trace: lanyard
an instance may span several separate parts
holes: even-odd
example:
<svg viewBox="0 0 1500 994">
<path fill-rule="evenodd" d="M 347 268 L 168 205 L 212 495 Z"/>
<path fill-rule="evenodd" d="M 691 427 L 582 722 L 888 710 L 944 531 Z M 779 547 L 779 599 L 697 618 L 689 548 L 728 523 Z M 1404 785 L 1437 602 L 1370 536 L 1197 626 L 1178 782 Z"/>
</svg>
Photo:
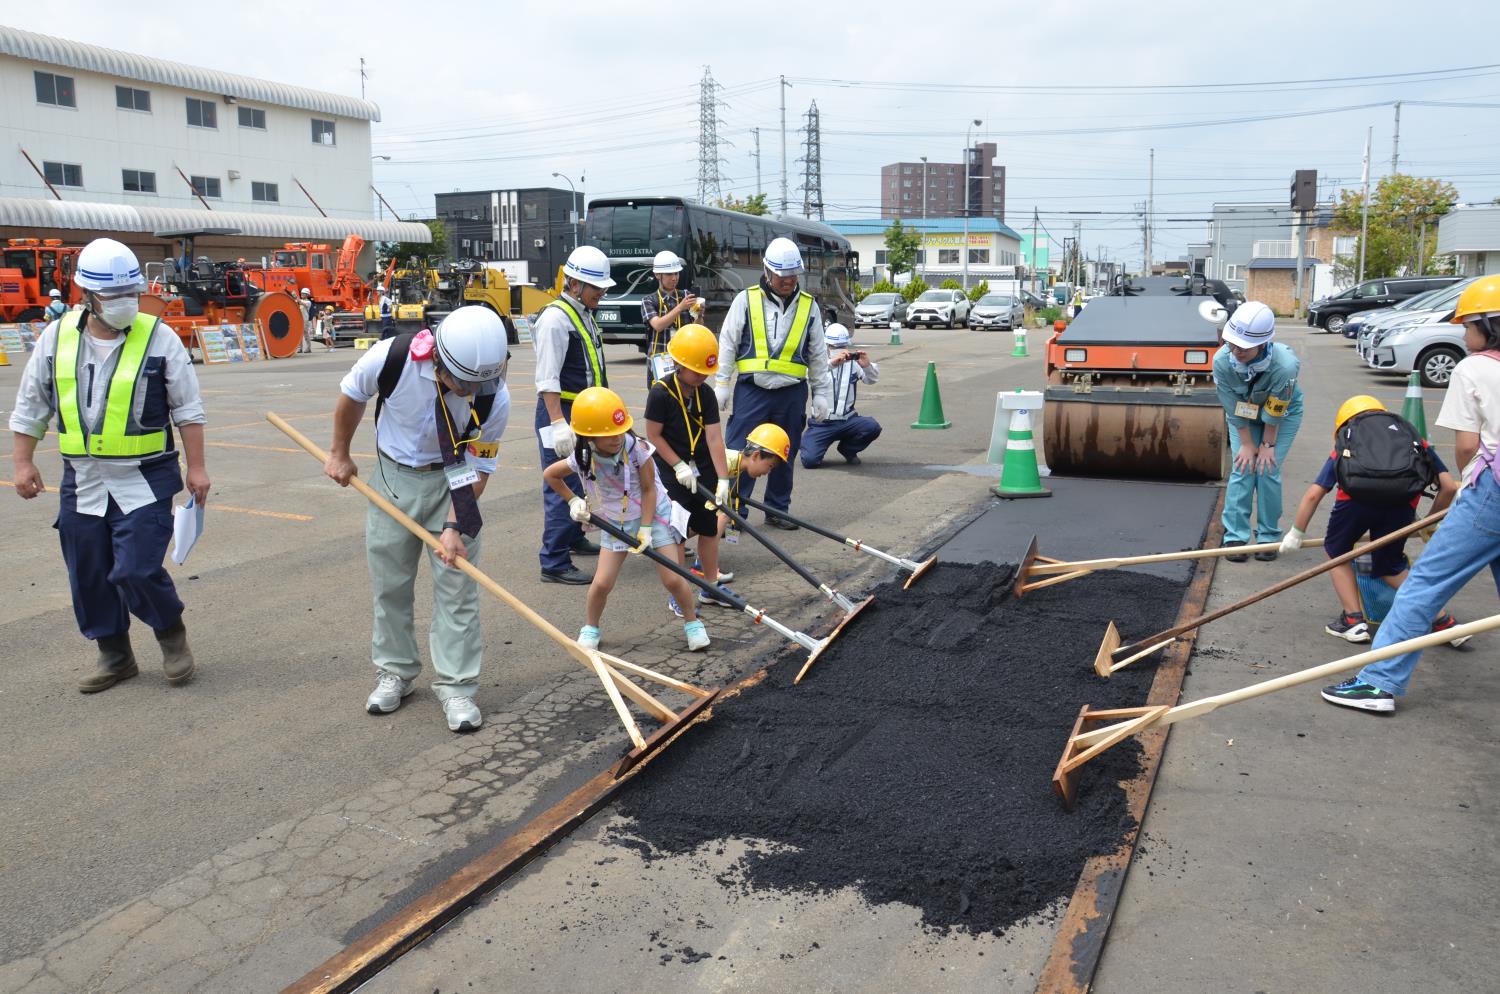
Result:
<svg viewBox="0 0 1500 994">
<path fill-rule="evenodd" d="M 697 420 L 698 432 L 694 435 L 693 428 L 693 419 L 689 413 L 676 373 L 674 372 L 670 383 L 666 387 L 669 393 L 676 399 L 683 414 L 689 441 L 689 452 L 682 458 L 691 460 L 696 449 L 697 443 L 702 436 L 705 429 L 705 424 L 699 403 L 700 415 Z M 698 390 L 694 390 L 695 398 Z"/>
<path fill-rule="evenodd" d="M 434 380 L 440 407 L 443 411 L 448 437 L 449 450 L 453 455 L 457 455 L 460 447 L 478 436 L 468 436 L 468 427 L 471 426 L 476 429 L 480 428 L 475 410 L 471 404 L 469 410 L 469 419 L 464 438 L 460 439 L 443 395 L 443 389 L 441 383 Z"/>
<path fill-rule="evenodd" d="M 652 339 L 648 355 L 658 354 L 658 343 L 662 330 L 652 328 Z M 658 316 L 664 315 L 667 310 L 667 303 L 662 291 L 659 287 L 656 293 L 658 300 Z M 676 330 L 680 330 L 682 326 L 682 320 L 680 312 L 675 319 L 672 327 Z M 677 306 L 675 302 L 681 298 L 675 290 L 673 296 L 673 307 Z"/>
</svg>

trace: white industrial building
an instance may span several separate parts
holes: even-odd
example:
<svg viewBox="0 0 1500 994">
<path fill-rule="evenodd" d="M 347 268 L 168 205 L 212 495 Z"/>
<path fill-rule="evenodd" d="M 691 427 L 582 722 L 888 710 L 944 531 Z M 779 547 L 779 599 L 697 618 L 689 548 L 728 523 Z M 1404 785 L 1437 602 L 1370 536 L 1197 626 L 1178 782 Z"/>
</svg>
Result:
<svg viewBox="0 0 1500 994">
<path fill-rule="evenodd" d="M 981 281 L 1016 278 L 1023 262 L 1020 235 L 992 217 L 969 218 L 967 271 L 971 287 Z M 903 227 L 922 233 L 922 246 L 915 261 L 915 272 L 934 287 L 947 278 L 963 279 L 964 218 L 902 219 Z M 884 233 L 894 222 L 889 219 L 829 220 L 828 225 L 849 239 L 852 249 L 859 253 L 861 281 L 867 286 L 888 276 Z"/>
<path fill-rule="evenodd" d="M 182 64 L 0 26 L 0 237 L 49 237 L 79 243 L 102 234 L 120 238 L 147 258 L 159 257 L 164 245 L 152 232 L 187 229 L 237 229 L 239 233 L 200 238 L 198 252 L 220 258 L 256 253 L 290 240 L 340 241 L 351 232 L 371 241 L 430 241 L 426 225 L 373 218 L 371 124 L 379 119 L 379 107 L 362 99 Z"/>
<path fill-rule="evenodd" d="M 1500 271 L 1500 205 L 1487 204 L 1483 205 L 1459 205 L 1440 219 L 1436 253 L 1454 257 L 1456 274 L 1464 277 L 1493 274 Z"/>
</svg>

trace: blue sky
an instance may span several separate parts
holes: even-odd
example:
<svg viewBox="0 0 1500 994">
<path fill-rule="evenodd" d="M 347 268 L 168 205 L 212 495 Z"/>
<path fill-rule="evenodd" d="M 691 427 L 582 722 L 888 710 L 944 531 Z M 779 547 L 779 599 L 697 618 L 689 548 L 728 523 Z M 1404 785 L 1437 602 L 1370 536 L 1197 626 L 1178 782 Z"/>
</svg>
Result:
<svg viewBox="0 0 1500 994">
<path fill-rule="evenodd" d="M 384 112 L 375 130 L 375 184 L 400 211 L 430 214 L 434 191 L 560 184 L 552 172 L 586 178 L 588 196 L 696 192 L 699 82 L 706 64 L 722 88 L 718 112 L 726 193 L 755 192 L 752 128 L 760 128 L 763 188 L 779 201 L 781 161 L 778 75 L 794 81 L 786 93 L 790 200 L 800 210 L 801 117 L 814 99 L 821 113 L 823 194 L 830 218 L 876 215 L 880 164 L 900 160 L 958 161 L 968 123 L 978 117 L 975 140 L 995 141 L 1009 174 L 1007 222 L 1020 228 L 1036 211 L 1057 238 L 1081 221 L 1086 251 L 1140 259 L 1138 204 L 1146 199 L 1148 149 L 1155 148 L 1156 257 L 1173 258 L 1202 236 L 1213 201 L 1282 200 L 1295 168 L 1317 168 L 1324 195 L 1359 182 L 1366 127 L 1374 127 L 1373 176 L 1390 172 L 1394 100 L 1402 100 L 1400 170 L 1450 179 L 1471 203 L 1500 197 L 1500 65 L 1491 40 L 1500 36 L 1500 4 L 1475 4 L 1430 17 L 1393 2 L 1306 4 L 1276 0 L 1190 15 L 1100 3 L 947 5 L 927 22 L 909 4 L 809 5 L 759 26 L 751 6 L 715 10 L 701 4 L 396 3 L 366 0 L 355 8 L 266 1 L 207 30 L 208 7 L 173 25 L 163 9 L 88 2 L 7 11 L 6 23 L 85 42 L 357 95 L 359 58 L 369 65 L 368 94 Z M 1407 78 L 1244 86 L 1226 85 L 1422 73 Z M 1206 121 L 1234 121 L 1216 126 L 1161 127 Z"/>
</svg>

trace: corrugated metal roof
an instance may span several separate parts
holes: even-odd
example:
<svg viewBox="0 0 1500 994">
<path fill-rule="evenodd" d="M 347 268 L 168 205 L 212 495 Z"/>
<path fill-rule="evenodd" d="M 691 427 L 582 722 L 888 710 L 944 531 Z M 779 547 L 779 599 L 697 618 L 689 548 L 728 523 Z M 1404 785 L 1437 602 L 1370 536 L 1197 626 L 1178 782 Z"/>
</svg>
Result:
<svg viewBox="0 0 1500 994">
<path fill-rule="evenodd" d="M 337 241 L 352 233 L 371 241 L 431 242 L 431 232 L 425 223 L 240 212 L 197 210 L 26 198 L 0 198 L 0 226 L 9 227 L 108 231 L 142 233 L 176 229 L 211 228 L 235 228 L 246 237 L 294 240 Z"/>
<path fill-rule="evenodd" d="M 217 95 L 368 121 L 380 121 L 380 112 L 376 103 L 352 97 L 143 56 L 0 25 L 0 53 L 36 62 L 160 84 Z"/>
<path fill-rule="evenodd" d="M 1500 251 L 1500 207 L 1490 206 L 1459 207 L 1440 219 L 1436 252 L 1440 254 Z"/>
<path fill-rule="evenodd" d="M 881 234 L 894 223 L 894 219 L 827 220 L 828 226 L 843 234 Z M 955 218 L 904 218 L 900 220 L 904 228 L 933 233 L 946 233 L 963 232 L 963 217 Z M 974 217 L 969 220 L 969 232 L 974 233 L 999 233 L 1019 241 L 1021 237 L 1017 232 L 992 217 Z"/>
</svg>

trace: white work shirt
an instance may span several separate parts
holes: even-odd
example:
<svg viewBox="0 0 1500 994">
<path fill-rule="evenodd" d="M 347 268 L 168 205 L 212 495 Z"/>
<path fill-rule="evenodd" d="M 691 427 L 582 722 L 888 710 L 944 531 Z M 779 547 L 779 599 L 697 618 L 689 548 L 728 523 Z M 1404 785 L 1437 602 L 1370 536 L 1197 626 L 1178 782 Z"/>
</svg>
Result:
<svg viewBox="0 0 1500 994">
<path fill-rule="evenodd" d="M 748 323 L 748 291 L 740 291 L 732 302 L 720 330 L 717 384 L 727 388 L 737 371 L 739 345 Z M 814 302 L 811 309 L 805 343 L 808 371 L 807 381 L 813 398 L 828 401 L 832 392 L 827 350 L 824 340 L 824 327 L 819 306 Z M 798 298 L 795 292 L 784 308 L 770 292 L 763 292 L 763 309 L 769 352 L 773 356 L 778 354 L 790 332 Z M 781 389 L 799 382 L 798 377 L 772 372 L 758 372 L 752 374 L 752 382 L 765 389 Z"/>
<path fill-rule="evenodd" d="M 1500 361 L 1487 355 L 1470 355 L 1458 363 L 1453 372 L 1435 424 L 1440 427 L 1479 434 L 1481 445 L 1493 451 L 1500 446 Z M 1462 470 L 1464 485 L 1471 485 L 1481 464 L 1477 455 Z"/>
<path fill-rule="evenodd" d="M 396 462 L 409 467 L 424 467 L 442 463 L 434 403 L 438 388 L 433 362 L 408 359 L 394 389 L 386 399 L 376 429 L 378 449 Z M 395 338 L 376 343 L 357 361 L 341 382 L 340 388 L 344 395 L 359 403 L 368 403 L 377 396 L 379 375 Z M 499 383 L 490 411 L 480 428 L 478 442 L 483 445 L 497 445 L 507 424 L 511 398 L 503 380 Z M 468 426 L 472 399 L 448 391 L 443 397 L 456 431 L 462 433 Z M 479 455 L 472 444 L 466 453 L 466 462 L 479 473 L 494 474 L 496 457 Z"/>
<path fill-rule="evenodd" d="M 825 421 L 839 421 L 846 420 L 855 412 L 857 385 L 861 383 L 874 384 L 879 376 L 878 364 L 871 362 L 868 369 L 861 367 L 857 360 L 851 359 L 836 366 L 831 366 L 832 400 L 830 404 L 830 412 Z"/>
<path fill-rule="evenodd" d="M 561 393 L 560 374 L 568 348 L 570 338 L 575 332 L 571 319 L 561 308 L 549 306 L 543 309 L 533 329 L 533 335 L 536 358 L 535 367 L 535 385 L 538 393 Z M 603 366 L 603 340 L 592 313 L 580 301 L 565 293 L 561 298 L 572 306 L 582 320 L 584 328 L 590 336 Z"/>
<path fill-rule="evenodd" d="M 77 513 L 102 518 L 112 497 L 125 514 L 160 500 L 140 470 L 142 459 L 95 459 L 87 457 L 65 458 L 74 473 Z M 57 348 L 58 322 L 52 322 L 43 332 L 22 374 L 9 424 L 12 431 L 43 439 L 57 410 L 50 362 Z M 174 330 L 159 321 L 147 347 L 145 358 L 164 358 L 168 403 L 173 425 L 205 424 L 206 418 L 192 361 Z M 81 332 L 82 369 L 78 383 L 85 422 L 93 424 L 102 414 L 120 345 L 126 340 L 123 334 L 110 341 L 96 339 L 85 330 Z M 134 415 L 139 421 L 145 399 L 142 391 L 134 396 Z M 80 323 L 86 326 L 86 315 Z"/>
</svg>

